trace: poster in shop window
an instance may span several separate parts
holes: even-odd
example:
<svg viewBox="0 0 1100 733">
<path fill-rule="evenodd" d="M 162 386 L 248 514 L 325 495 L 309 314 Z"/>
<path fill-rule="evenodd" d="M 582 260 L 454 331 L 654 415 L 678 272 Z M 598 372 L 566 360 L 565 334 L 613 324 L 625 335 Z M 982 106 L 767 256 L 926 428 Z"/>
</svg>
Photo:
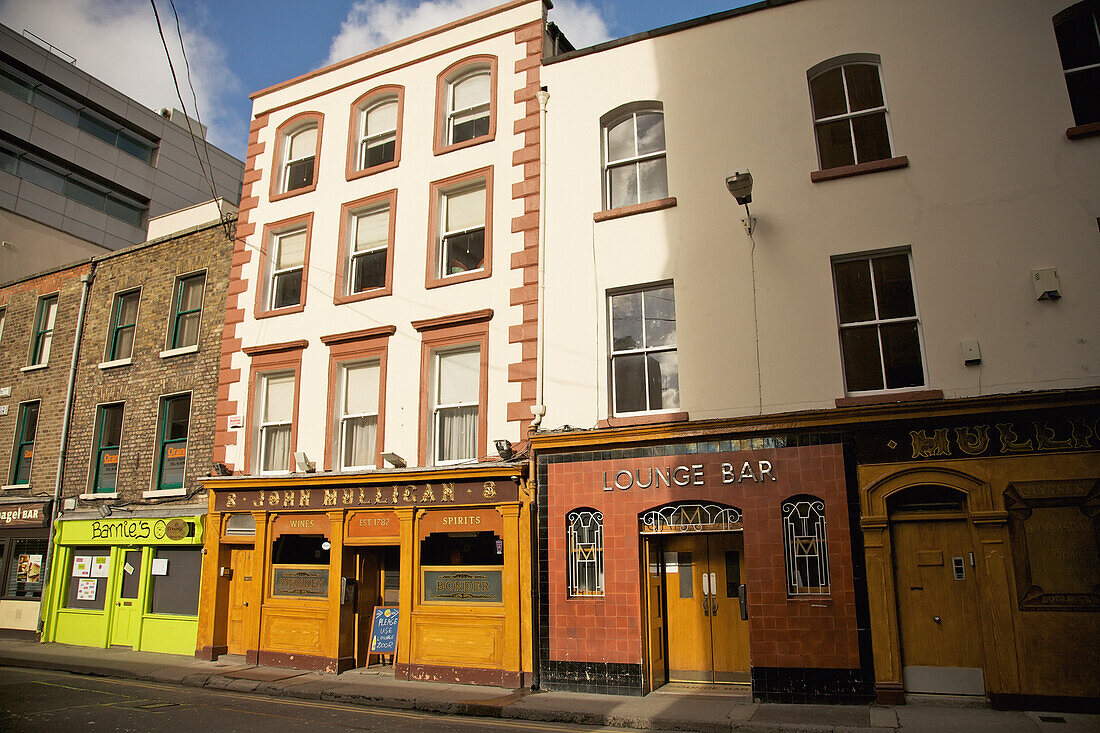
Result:
<svg viewBox="0 0 1100 733">
<path fill-rule="evenodd" d="M 368 647 L 369 654 L 396 654 L 397 636 L 399 617 L 399 608 L 390 606 L 376 606 L 373 611 L 370 640 Z"/>
<path fill-rule="evenodd" d="M 22 583 L 36 583 L 40 581 L 41 577 L 42 554 L 20 554 L 17 566 L 17 582 Z"/>
<path fill-rule="evenodd" d="M 98 581 L 95 579 L 80 579 L 77 592 L 77 600 L 82 601 L 94 601 L 96 597 L 96 593 Z"/>
<path fill-rule="evenodd" d="M 96 578 L 107 578 L 109 574 L 108 571 L 109 556 L 96 556 L 92 558 L 91 572 L 89 576 Z"/>
<path fill-rule="evenodd" d="M 89 556 L 74 556 L 72 575 L 74 577 L 89 577 L 91 573 L 91 562 L 92 558 Z"/>
</svg>

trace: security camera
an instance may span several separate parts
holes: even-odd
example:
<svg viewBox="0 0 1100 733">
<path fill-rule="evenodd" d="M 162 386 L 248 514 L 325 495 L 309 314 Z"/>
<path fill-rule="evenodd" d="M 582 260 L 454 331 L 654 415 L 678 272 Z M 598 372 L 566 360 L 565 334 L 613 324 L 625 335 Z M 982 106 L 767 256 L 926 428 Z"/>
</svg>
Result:
<svg viewBox="0 0 1100 733">
<path fill-rule="evenodd" d="M 726 186 L 731 195 L 733 195 L 737 203 L 743 205 L 750 203 L 752 199 L 751 197 L 753 180 L 750 172 L 746 171 L 744 172 L 736 172 L 726 177 Z"/>
</svg>

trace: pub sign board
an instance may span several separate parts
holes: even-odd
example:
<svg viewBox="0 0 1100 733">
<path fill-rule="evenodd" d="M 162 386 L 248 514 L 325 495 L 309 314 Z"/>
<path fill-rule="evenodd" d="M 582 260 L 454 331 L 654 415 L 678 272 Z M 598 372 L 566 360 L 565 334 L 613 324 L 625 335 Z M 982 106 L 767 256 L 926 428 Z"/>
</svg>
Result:
<svg viewBox="0 0 1100 733">
<path fill-rule="evenodd" d="M 328 510 L 346 508 L 443 506 L 455 504 L 493 504 L 518 501 L 518 486 L 510 479 L 496 480 L 475 480 L 381 485 L 375 484 L 346 488 L 332 488 L 318 487 L 278 490 L 219 491 L 215 494 L 215 511 L 276 511 L 289 508 Z"/>
<path fill-rule="evenodd" d="M 323 598 L 328 596 L 328 587 L 329 571 L 327 567 L 297 566 L 272 566 L 272 596 L 315 598 L 319 597 Z"/>
<path fill-rule="evenodd" d="M 31 504 L 0 504 L 0 528 L 27 527 L 42 527 L 47 525 L 50 515 L 51 502 Z"/>
<path fill-rule="evenodd" d="M 445 602 L 461 604 L 503 604 L 502 570 L 498 569 L 479 569 L 468 568 L 463 570 L 449 569 L 445 570 L 424 568 L 424 603 Z"/>
<path fill-rule="evenodd" d="M 395 606 L 376 606 L 373 610 L 368 652 L 372 654 L 395 654 L 397 649 L 399 614 L 399 609 Z"/>
</svg>

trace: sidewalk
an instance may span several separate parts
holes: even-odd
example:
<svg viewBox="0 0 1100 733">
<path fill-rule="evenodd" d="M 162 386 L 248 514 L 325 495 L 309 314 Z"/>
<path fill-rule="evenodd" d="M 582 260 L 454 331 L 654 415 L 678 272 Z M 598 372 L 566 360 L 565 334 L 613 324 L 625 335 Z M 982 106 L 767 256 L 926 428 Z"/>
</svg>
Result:
<svg viewBox="0 0 1100 733">
<path fill-rule="evenodd" d="M 1100 715 L 1002 711 L 977 706 L 925 702 L 901 706 L 756 704 L 744 697 L 689 691 L 672 693 L 659 691 L 642 698 L 556 692 L 536 692 L 464 685 L 398 681 L 387 671 L 353 670 L 336 676 L 226 661 L 206 662 L 180 656 L 118 649 L 100 649 L 0 638 L 0 666 L 58 670 L 75 673 L 221 689 L 266 695 L 437 713 L 660 730 L 785 732 L 800 731 L 993 731 L 1003 733 L 1046 731 L 1065 733 L 1100 731 Z"/>
</svg>

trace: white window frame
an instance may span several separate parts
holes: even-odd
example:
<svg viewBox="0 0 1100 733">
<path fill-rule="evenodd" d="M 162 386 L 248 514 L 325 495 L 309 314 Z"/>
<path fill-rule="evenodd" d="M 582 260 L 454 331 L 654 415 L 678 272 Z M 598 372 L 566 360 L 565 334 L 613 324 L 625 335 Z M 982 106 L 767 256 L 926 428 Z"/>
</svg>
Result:
<svg viewBox="0 0 1100 733">
<path fill-rule="evenodd" d="M 269 310 L 294 307 L 302 304 L 304 299 L 304 270 L 308 245 L 309 230 L 308 225 L 304 224 L 272 233 L 272 240 L 270 266 L 270 274 L 268 280 L 268 289 L 267 306 Z M 299 234 L 303 234 L 306 239 L 303 249 L 302 264 L 297 266 L 277 269 L 283 239 Z M 275 302 L 277 290 L 276 283 L 278 278 L 294 273 L 295 271 L 299 271 L 299 298 L 297 303 L 278 306 Z"/>
<path fill-rule="evenodd" d="M 649 356 L 648 354 L 673 352 L 677 353 L 677 385 L 679 376 L 678 341 L 674 344 L 651 347 L 643 345 L 641 348 L 616 350 L 614 346 L 614 317 L 612 301 L 615 297 L 637 293 L 642 294 L 642 311 L 641 318 L 643 340 L 645 336 L 644 292 L 670 288 L 675 299 L 675 290 L 673 282 L 660 282 L 640 287 L 608 292 L 606 301 L 607 313 L 609 377 L 610 381 L 609 390 L 611 396 L 613 416 L 631 416 L 649 414 L 657 414 L 677 412 L 681 409 L 678 401 L 676 406 L 658 409 L 650 409 L 648 388 L 649 380 L 649 366 L 647 358 L 643 360 L 645 378 L 643 384 L 646 409 L 634 411 L 620 411 L 617 404 L 616 376 L 616 358 L 635 355 Z"/>
<path fill-rule="evenodd" d="M 361 465 L 345 465 L 344 461 L 347 432 L 349 421 L 354 420 L 373 417 L 375 421 L 375 444 L 371 453 L 372 458 L 378 451 L 378 425 L 379 413 L 377 409 L 379 395 L 374 395 L 376 407 L 375 412 L 353 413 L 347 412 L 347 390 L 349 370 L 359 368 L 373 368 L 379 370 L 378 379 L 381 388 L 381 362 L 377 359 L 344 363 L 339 364 L 339 390 L 338 401 L 340 407 L 336 422 L 336 426 L 338 438 L 334 463 L 341 471 L 362 470 L 377 468 L 374 462 Z"/>
<path fill-rule="evenodd" d="M 267 411 L 269 393 L 268 386 L 272 381 L 287 379 L 293 384 L 296 378 L 296 373 L 290 370 L 260 374 L 258 389 L 258 408 L 256 416 L 257 430 L 257 448 L 255 457 L 259 475 L 281 475 L 291 473 L 294 446 L 291 444 L 293 432 L 293 418 L 294 412 L 293 395 L 290 410 L 291 419 L 286 421 L 265 422 L 264 417 Z M 269 433 L 285 428 L 287 432 L 288 451 L 286 457 L 287 469 L 265 469 L 264 460 Z"/>
<path fill-rule="evenodd" d="M 660 114 L 664 126 L 664 112 L 662 106 L 654 106 L 642 106 L 611 118 L 602 126 L 602 140 L 604 156 L 603 170 L 604 192 L 604 210 L 613 209 L 611 177 L 613 169 L 634 166 L 636 178 L 636 200 L 629 205 L 644 203 L 641 199 L 641 163 L 658 159 L 666 159 L 665 187 L 667 196 L 668 185 L 667 174 L 667 133 L 665 139 L 665 146 L 661 150 L 642 154 L 638 153 L 638 134 L 637 119 L 640 114 Z M 632 122 L 635 155 L 623 158 L 610 160 L 609 131 L 628 120 Z"/>
<path fill-rule="evenodd" d="M 348 253 L 346 265 L 344 295 L 355 295 L 385 288 L 386 284 L 386 276 L 383 272 L 383 284 L 371 287 L 358 291 L 354 290 L 356 261 L 380 251 L 386 251 L 387 259 L 393 255 L 389 252 L 390 244 L 389 233 L 392 227 L 391 219 L 393 212 L 389 200 L 371 205 L 349 212 L 348 240 L 346 244 Z M 379 214 L 385 212 L 387 224 L 385 241 L 381 245 L 368 249 L 356 251 L 356 244 L 359 218 Z"/>
<path fill-rule="evenodd" d="M 855 141 L 856 137 L 852 121 L 857 118 L 883 113 L 887 136 L 888 156 L 874 160 L 887 160 L 895 156 L 895 147 L 893 139 L 888 99 L 886 94 L 881 61 L 877 56 L 859 54 L 830 60 L 812 69 L 808 79 L 810 91 L 810 104 L 819 169 L 825 170 L 822 160 L 821 142 L 818 133 L 819 126 L 844 120 L 848 122 L 849 139 L 851 143 L 853 166 L 874 161 L 860 161 Z M 877 74 L 882 101 L 880 106 L 852 112 L 848 89 L 846 71 L 849 66 L 874 66 Z M 841 68 L 841 77 L 846 113 L 819 118 L 814 111 L 813 81 L 819 77 L 838 68 Z"/>
<path fill-rule="evenodd" d="M 319 137 L 320 133 L 320 127 L 314 120 L 286 133 L 282 141 L 284 161 L 282 166 L 281 177 L 280 193 L 289 193 L 308 187 L 311 183 L 294 189 L 289 188 L 290 169 L 295 164 L 314 158 L 314 165 L 313 177 L 315 180 L 317 173 L 316 167 L 317 143 L 309 154 L 293 160 L 290 156 L 294 138 L 311 130 Z"/>
<path fill-rule="evenodd" d="M 432 465 L 438 466 L 462 463 L 477 460 L 481 412 L 481 345 L 476 343 L 442 347 L 432 351 L 430 405 L 431 434 L 429 436 L 429 455 Z M 458 353 L 477 353 L 479 360 L 477 383 L 477 396 L 473 403 L 439 403 L 439 397 L 441 382 L 441 358 Z M 471 407 L 475 407 L 475 430 L 473 438 L 474 454 L 467 457 L 444 459 L 440 457 L 438 439 L 441 434 L 441 418 L 446 411 L 456 411 Z"/>
<path fill-rule="evenodd" d="M 399 121 L 400 106 L 398 96 L 393 94 L 389 94 L 371 99 L 360 111 L 359 118 L 359 136 L 357 156 L 357 170 L 367 170 L 367 153 L 370 148 L 393 141 L 395 145 L 394 155 L 396 160 L 396 150 L 397 128 Z M 367 122 L 370 113 L 382 106 L 392 104 L 395 108 L 395 121 L 392 129 L 368 135 Z M 390 160 L 375 165 L 384 165 L 394 161 Z"/>
<path fill-rule="evenodd" d="M 446 189 L 440 191 L 439 212 L 439 221 L 440 231 L 437 249 L 436 276 L 440 278 L 454 277 L 484 271 L 486 267 L 488 257 L 487 248 L 487 237 L 488 181 L 484 177 L 473 181 L 465 182 L 461 185 Z M 448 238 L 476 232 L 479 228 L 482 232 L 483 244 L 482 262 L 479 267 L 470 269 L 455 273 L 448 273 L 446 269 L 448 258 Z M 452 197 L 471 192 L 479 189 L 483 191 L 486 199 L 486 206 L 482 209 L 481 227 L 470 227 L 453 231 L 446 228 L 448 219 L 448 208 Z"/>
<path fill-rule="evenodd" d="M 456 118 L 484 111 L 484 115 L 479 115 L 467 121 L 479 119 L 483 116 L 491 122 L 491 111 L 493 77 L 491 68 L 487 66 L 478 66 L 473 68 L 463 69 L 461 73 L 447 83 L 447 95 L 446 144 L 459 144 L 464 141 L 454 142 L 454 127 Z M 458 110 L 454 106 L 454 90 L 464 82 L 481 75 L 488 77 L 489 81 L 489 95 L 484 101 Z M 468 140 L 476 140 L 480 135 Z"/>
<path fill-rule="evenodd" d="M 855 396 L 881 394 L 927 388 L 929 383 L 928 364 L 925 349 L 924 338 L 911 251 L 907 248 L 849 255 L 833 258 L 830 264 L 830 273 L 833 279 L 834 303 L 838 327 L 838 345 L 840 349 L 842 375 L 846 395 Z M 910 322 L 916 323 L 922 375 L 922 385 L 887 387 L 885 357 L 882 345 L 881 330 L 879 330 L 879 366 L 883 381 L 883 389 L 848 391 L 848 381 L 844 366 L 844 351 L 842 333 L 845 329 L 875 326 L 878 330 L 881 326 Z M 871 260 L 878 258 L 905 255 L 908 265 L 911 289 L 913 294 L 914 315 L 897 318 L 878 319 L 878 297 Z M 868 321 L 841 322 L 840 299 L 834 265 L 856 261 L 866 262 L 869 270 L 872 293 L 872 299 L 875 309 L 876 318 Z"/>
<path fill-rule="evenodd" d="M 1071 68 L 1062 67 L 1067 87 L 1067 94 L 1070 100 L 1072 109 L 1075 99 L 1069 93 L 1069 80 L 1071 75 L 1092 70 L 1100 66 L 1100 62 Z M 1087 6 L 1082 9 L 1081 14 L 1087 14 L 1092 21 L 1093 29 L 1100 43 L 1100 8 Z M 1088 124 L 1093 124 L 1098 121 L 1084 121 L 1078 120 L 1074 109 L 1074 121 L 1077 126 Z M 1055 31 L 1063 24 L 1074 17 L 1070 16 L 1055 24 Z M 1075 3 L 1062 11 L 1059 16 L 1075 7 L 1079 3 Z M 1059 43 L 1059 52 L 1061 48 Z"/>
</svg>

